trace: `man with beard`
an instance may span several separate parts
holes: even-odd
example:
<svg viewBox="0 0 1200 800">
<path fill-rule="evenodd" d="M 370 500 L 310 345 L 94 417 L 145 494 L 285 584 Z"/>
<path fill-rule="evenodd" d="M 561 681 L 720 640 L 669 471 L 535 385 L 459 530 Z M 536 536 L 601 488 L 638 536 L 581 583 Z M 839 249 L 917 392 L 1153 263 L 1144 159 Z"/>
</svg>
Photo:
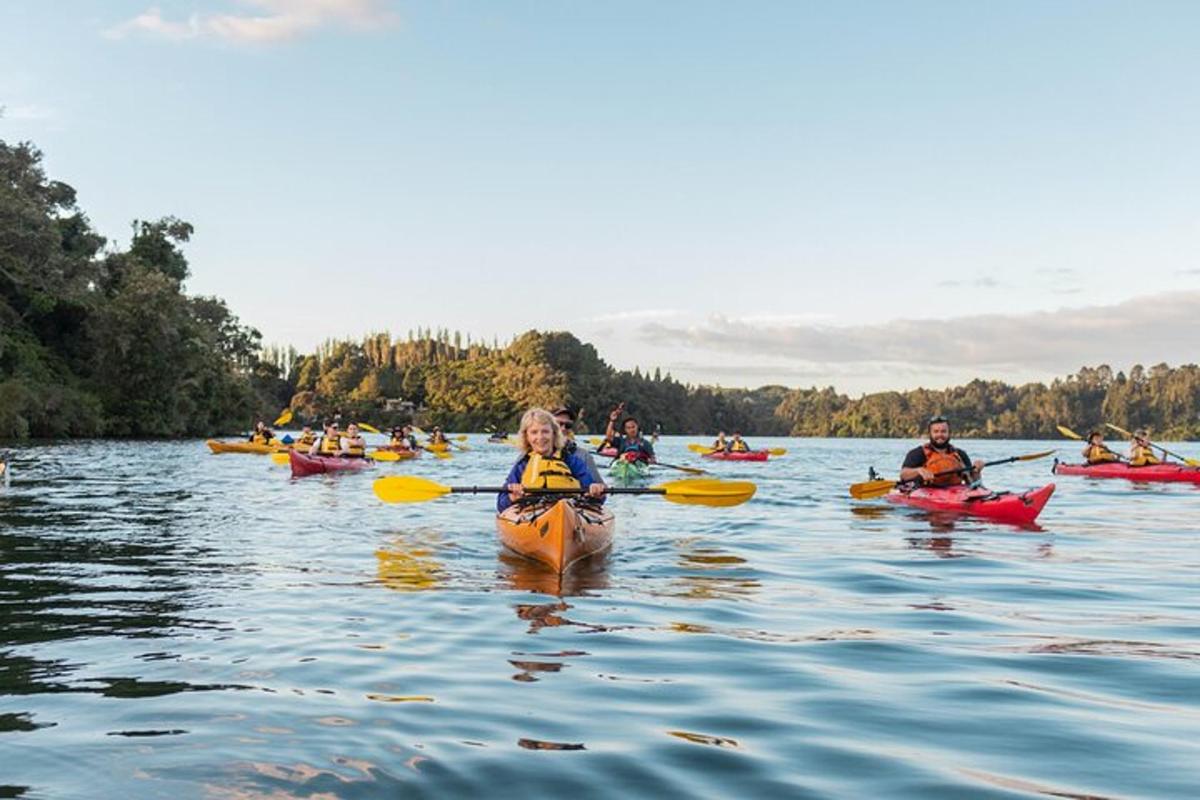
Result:
<svg viewBox="0 0 1200 800">
<path fill-rule="evenodd" d="M 954 486 L 979 480 L 983 468 L 982 464 L 974 466 L 967 453 L 950 444 L 950 424 L 943 416 L 935 416 L 928 421 L 929 442 L 913 449 L 907 454 L 900 472 L 900 482 L 915 482 L 925 486 Z"/>
</svg>

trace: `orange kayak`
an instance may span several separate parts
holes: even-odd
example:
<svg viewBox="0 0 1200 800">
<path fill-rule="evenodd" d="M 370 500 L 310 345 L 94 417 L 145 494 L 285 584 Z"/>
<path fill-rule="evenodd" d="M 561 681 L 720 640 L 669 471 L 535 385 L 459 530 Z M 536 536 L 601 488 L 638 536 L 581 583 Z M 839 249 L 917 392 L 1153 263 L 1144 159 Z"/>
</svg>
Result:
<svg viewBox="0 0 1200 800">
<path fill-rule="evenodd" d="M 514 505 L 497 515 L 496 522 L 501 543 L 510 550 L 522 556 L 539 562 L 560 573 L 566 571 L 573 564 L 591 555 L 605 551 L 610 547 L 615 527 L 615 516 L 604 509 L 580 504 L 575 500 L 562 499 L 552 503 L 522 506 Z"/>
<path fill-rule="evenodd" d="M 243 440 L 239 441 L 225 442 L 211 439 L 206 441 L 207 445 L 214 454 L 227 453 L 260 454 L 268 454 L 278 452 L 286 452 L 290 447 L 275 440 L 270 444 L 257 444 Z"/>
</svg>

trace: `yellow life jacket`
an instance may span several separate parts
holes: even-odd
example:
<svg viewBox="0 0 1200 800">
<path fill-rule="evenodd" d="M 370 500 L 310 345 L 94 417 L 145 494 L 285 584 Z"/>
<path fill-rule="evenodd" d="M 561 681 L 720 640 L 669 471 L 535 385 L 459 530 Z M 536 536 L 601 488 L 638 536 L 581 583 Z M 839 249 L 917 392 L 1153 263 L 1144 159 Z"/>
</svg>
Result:
<svg viewBox="0 0 1200 800">
<path fill-rule="evenodd" d="M 1118 456 L 1100 445 L 1090 445 L 1086 452 L 1086 459 L 1088 464 L 1097 464 L 1114 462 L 1119 460 Z"/>
<path fill-rule="evenodd" d="M 730 445 L 730 452 L 748 452 L 749 450 L 748 446 L 743 440 L 735 440 Z"/>
<path fill-rule="evenodd" d="M 537 453 L 531 453 L 521 478 L 521 485 L 527 488 L 563 489 L 565 490 L 581 488 L 581 484 L 573 475 L 568 464 L 562 458 L 561 451 L 556 451 L 553 455 L 544 457 Z"/>
<path fill-rule="evenodd" d="M 306 434 L 302 434 L 296 442 L 295 446 L 310 446 L 314 443 L 316 438 L 314 434 L 310 433 Z"/>
<path fill-rule="evenodd" d="M 265 445 L 269 443 L 268 439 L 260 434 L 255 433 L 251 439 L 251 443 L 259 445 Z"/>
<path fill-rule="evenodd" d="M 352 457 L 365 457 L 365 442 L 360 437 L 359 441 L 363 444 L 358 444 L 348 443 L 345 454 Z M 351 442 L 348 438 L 347 442 Z"/>
<path fill-rule="evenodd" d="M 319 450 L 320 455 L 338 455 L 340 452 L 340 433 L 332 438 L 326 435 L 322 435 Z"/>
<path fill-rule="evenodd" d="M 962 469 L 965 465 L 955 449 L 945 453 L 935 449 L 929 445 L 923 445 L 926 460 L 924 467 L 935 474 Z M 951 474 L 942 475 L 927 483 L 933 486 L 952 486 L 961 484 L 967 481 L 965 474 L 961 472 L 955 472 Z"/>
<path fill-rule="evenodd" d="M 1155 456 L 1151 448 L 1138 445 L 1134 445 L 1131 451 L 1131 455 L 1130 462 L 1131 466 L 1141 466 L 1154 465 L 1162 463 L 1160 459 Z"/>
</svg>

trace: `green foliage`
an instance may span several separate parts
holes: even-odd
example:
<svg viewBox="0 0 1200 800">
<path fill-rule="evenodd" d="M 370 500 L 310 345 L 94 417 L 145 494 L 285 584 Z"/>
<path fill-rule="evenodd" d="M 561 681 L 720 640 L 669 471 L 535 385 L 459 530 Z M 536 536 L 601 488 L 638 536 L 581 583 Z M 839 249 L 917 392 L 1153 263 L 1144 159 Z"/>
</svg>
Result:
<svg viewBox="0 0 1200 800">
<path fill-rule="evenodd" d="M 259 359 L 260 335 L 241 325 L 219 298 L 189 298 L 181 288 L 190 270 L 179 245 L 188 241 L 193 231 L 191 224 L 172 217 L 134 223 L 134 235 L 128 251 L 112 250 L 100 255 L 105 242 L 75 206 L 75 192 L 68 184 L 48 180 L 41 169 L 41 153 L 27 143 L 10 146 L 0 140 L 0 438 L 114 435 L 189 436 L 245 428 L 259 415 L 272 413 L 291 386 L 281 382 L 274 366 Z"/>
</svg>

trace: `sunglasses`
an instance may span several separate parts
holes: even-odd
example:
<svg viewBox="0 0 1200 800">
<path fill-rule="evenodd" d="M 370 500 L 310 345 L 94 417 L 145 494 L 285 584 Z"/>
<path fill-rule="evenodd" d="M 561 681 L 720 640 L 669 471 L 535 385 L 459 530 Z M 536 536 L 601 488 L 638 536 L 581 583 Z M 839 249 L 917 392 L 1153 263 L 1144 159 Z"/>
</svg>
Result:
<svg viewBox="0 0 1200 800">
<path fill-rule="evenodd" d="M 573 430 L 573 423 L 569 421 L 557 420 L 558 424 L 562 429 L 567 430 Z"/>
</svg>

